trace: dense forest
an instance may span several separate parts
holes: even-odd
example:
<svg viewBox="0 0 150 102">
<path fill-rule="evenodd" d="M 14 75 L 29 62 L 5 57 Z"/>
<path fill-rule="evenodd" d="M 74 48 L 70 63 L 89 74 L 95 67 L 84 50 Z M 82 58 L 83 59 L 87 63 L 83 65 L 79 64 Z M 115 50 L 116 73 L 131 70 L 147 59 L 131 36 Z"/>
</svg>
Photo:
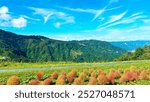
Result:
<svg viewBox="0 0 150 102">
<path fill-rule="evenodd" d="M 149 60 L 150 58 L 150 45 L 146 45 L 146 46 L 142 48 L 138 48 L 133 52 L 128 52 L 123 55 L 116 60 L 118 60 L 122 61 L 131 60 Z"/>
<path fill-rule="evenodd" d="M 103 41 L 92 40 L 74 41 L 62 41 L 51 39 L 41 36 L 29 36 L 19 35 L 9 32 L 2 30 L 0 30 L 0 59 L 6 59 L 12 61 L 24 61 L 29 62 L 34 61 L 32 62 L 41 61 L 68 61 L 83 62 L 87 62 L 106 61 L 111 61 L 120 56 L 126 52 L 127 51 L 121 48 L 117 47 L 116 47 L 107 42 Z"/>
</svg>

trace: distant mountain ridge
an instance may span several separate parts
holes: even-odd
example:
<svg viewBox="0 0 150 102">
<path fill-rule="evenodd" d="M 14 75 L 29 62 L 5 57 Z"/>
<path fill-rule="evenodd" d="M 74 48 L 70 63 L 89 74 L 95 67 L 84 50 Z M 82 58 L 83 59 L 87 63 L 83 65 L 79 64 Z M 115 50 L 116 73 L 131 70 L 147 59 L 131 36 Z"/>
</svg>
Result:
<svg viewBox="0 0 150 102">
<path fill-rule="evenodd" d="M 135 41 L 122 41 L 110 42 L 112 45 L 122 48 L 129 51 L 132 51 L 140 47 L 142 47 L 142 48 L 146 45 L 150 45 L 150 40 L 137 40 Z"/>
<path fill-rule="evenodd" d="M 51 39 L 41 36 L 29 36 L 19 35 L 9 32 L 2 30 L 0 30 L 0 56 L 2 56 L 10 58 L 10 60 L 17 61 L 68 61 L 83 62 L 87 62 L 106 61 L 111 61 L 116 58 L 120 56 L 126 52 L 127 51 L 123 49 L 112 45 L 110 43 L 103 41 L 92 40 L 74 41 L 63 41 Z"/>
</svg>

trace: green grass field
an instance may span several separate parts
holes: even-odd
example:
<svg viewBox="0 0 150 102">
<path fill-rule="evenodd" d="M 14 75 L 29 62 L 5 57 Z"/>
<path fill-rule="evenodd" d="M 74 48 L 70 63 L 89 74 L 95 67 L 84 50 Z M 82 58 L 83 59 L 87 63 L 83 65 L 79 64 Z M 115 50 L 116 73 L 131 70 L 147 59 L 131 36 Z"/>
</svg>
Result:
<svg viewBox="0 0 150 102">
<path fill-rule="evenodd" d="M 30 80 L 36 79 L 36 73 L 39 71 L 43 71 L 44 73 L 42 80 L 43 80 L 51 76 L 52 73 L 56 71 L 59 74 L 57 75 L 61 75 L 61 72 L 65 70 L 66 74 L 70 73 L 72 69 L 75 69 L 77 73 L 77 76 L 81 76 L 80 75 L 85 69 L 88 73 L 89 69 L 94 69 L 96 74 L 99 69 L 100 69 L 104 71 L 108 74 L 112 69 L 117 70 L 122 70 L 122 72 L 125 70 L 130 69 L 131 66 L 134 66 L 137 70 L 143 68 L 148 71 L 150 70 L 150 60 L 141 60 L 139 61 L 134 61 L 116 62 L 112 62 L 94 63 L 81 63 L 63 62 L 59 62 L 55 63 L 50 62 L 44 63 L 21 63 L 9 62 L 1 63 L 0 66 L 0 82 L 6 83 L 9 77 L 13 76 L 14 75 L 18 76 L 20 79 L 20 83 L 21 85 L 28 84 Z M 115 79 L 115 84 L 123 84 L 138 85 L 150 85 L 150 74 L 148 74 L 148 80 L 140 80 L 128 81 L 124 83 L 120 83 L 119 80 L 120 79 Z M 89 77 L 91 73 L 90 72 L 86 78 L 88 81 L 90 77 Z M 57 80 L 55 79 L 53 83 L 54 84 L 55 84 Z M 85 80 L 83 84 L 87 84 L 87 80 L 86 82 Z M 71 84 L 67 82 L 66 82 L 66 84 Z M 72 84 L 74 84 L 73 82 Z"/>
</svg>

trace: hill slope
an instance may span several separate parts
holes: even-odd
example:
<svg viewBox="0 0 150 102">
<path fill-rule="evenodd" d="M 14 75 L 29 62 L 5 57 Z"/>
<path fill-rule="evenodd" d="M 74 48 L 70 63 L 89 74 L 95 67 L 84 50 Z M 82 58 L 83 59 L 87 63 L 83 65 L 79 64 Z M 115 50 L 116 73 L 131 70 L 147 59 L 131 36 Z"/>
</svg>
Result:
<svg viewBox="0 0 150 102">
<path fill-rule="evenodd" d="M 140 47 L 144 47 L 146 45 L 150 45 L 150 41 L 138 40 L 136 41 L 122 41 L 114 42 L 110 42 L 112 45 L 125 49 L 129 51 L 135 50 L 136 49 Z"/>
<path fill-rule="evenodd" d="M 143 48 L 138 48 L 134 51 L 136 52 L 128 52 L 117 59 L 118 60 L 122 61 L 131 60 L 150 60 L 150 44 L 149 46 L 147 45 Z"/>
<path fill-rule="evenodd" d="M 74 41 L 62 41 L 51 39 L 41 36 L 27 36 L 19 35 L 9 32 L 1 30 L 0 31 L 0 56 L 4 56 L 10 58 L 11 60 L 22 61 L 71 61 L 82 62 L 105 61 L 110 61 L 118 57 L 124 53 L 126 52 L 126 51 L 120 48 L 114 46 L 107 42 L 101 41 L 92 40 Z"/>
</svg>

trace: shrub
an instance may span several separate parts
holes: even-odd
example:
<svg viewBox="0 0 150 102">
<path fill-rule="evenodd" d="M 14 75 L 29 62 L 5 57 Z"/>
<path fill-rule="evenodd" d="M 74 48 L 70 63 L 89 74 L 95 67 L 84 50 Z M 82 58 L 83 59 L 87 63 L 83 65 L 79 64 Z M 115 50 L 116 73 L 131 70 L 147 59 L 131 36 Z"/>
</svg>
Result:
<svg viewBox="0 0 150 102">
<path fill-rule="evenodd" d="M 52 79 L 57 79 L 58 77 L 58 73 L 56 71 L 52 73 L 51 76 Z"/>
<path fill-rule="evenodd" d="M 107 74 L 103 72 L 103 73 L 100 74 L 97 79 L 99 84 L 101 85 L 105 85 L 109 83 L 109 81 L 106 75 Z"/>
<path fill-rule="evenodd" d="M 39 85 L 40 84 L 39 80 L 31 80 L 29 83 L 29 85 Z"/>
<path fill-rule="evenodd" d="M 63 71 L 62 70 L 61 75 L 66 76 L 67 75 L 65 71 Z"/>
<path fill-rule="evenodd" d="M 138 80 L 138 75 L 137 71 L 132 69 L 132 70 L 127 72 L 126 75 L 128 81 Z"/>
<path fill-rule="evenodd" d="M 94 70 L 91 74 L 91 77 L 95 77 L 96 79 L 97 76 L 95 71 Z"/>
<path fill-rule="evenodd" d="M 130 70 L 129 69 L 125 69 L 124 72 L 124 74 L 128 73 Z"/>
<path fill-rule="evenodd" d="M 86 74 L 82 72 L 79 76 L 80 79 L 85 80 L 85 79 L 87 75 Z"/>
<path fill-rule="evenodd" d="M 56 81 L 56 85 L 65 85 L 66 84 L 65 80 L 65 76 L 61 75 L 61 77 L 60 75 Z"/>
<path fill-rule="evenodd" d="M 124 83 L 128 80 L 126 76 L 127 75 L 122 75 L 120 79 L 120 83 Z"/>
<path fill-rule="evenodd" d="M 148 80 L 148 76 L 146 71 L 145 70 L 141 72 L 140 76 L 142 80 Z"/>
<path fill-rule="evenodd" d="M 103 71 L 100 69 L 98 71 L 98 75 L 100 75 Z"/>
<path fill-rule="evenodd" d="M 36 75 L 36 77 L 39 81 L 40 80 L 43 78 L 44 72 L 43 71 L 39 71 Z"/>
<path fill-rule="evenodd" d="M 74 84 L 77 85 L 83 85 L 84 83 L 82 79 L 81 78 L 77 78 L 74 80 Z"/>
<path fill-rule="evenodd" d="M 95 72 L 94 71 L 94 69 L 92 67 L 90 70 L 89 68 L 89 73 Z"/>
<path fill-rule="evenodd" d="M 52 83 L 52 79 L 50 78 L 46 78 L 43 82 L 44 85 L 51 85 Z"/>
<path fill-rule="evenodd" d="M 83 73 L 87 75 L 88 74 L 89 74 L 85 68 L 83 71 Z"/>
<path fill-rule="evenodd" d="M 20 84 L 20 80 L 18 76 L 12 76 L 8 79 L 7 84 L 8 85 L 19 85 Z"/>
<path fill-rule="evenodd" d="M 127 80 L 129 81 L 133 81 L 134 80 L 133 75 L 134 74 L 130 71 L 126 73 Z"/>
<path fill-rule="evenodd" d="M 139 80 L 138 73 L 136 70 L 134 70 L 130 73 L 132 73 L 132 76 L 133 80 Z"/>
<path fill-rule="evenodd" d="M 98 80 L 94 77 L 90 77 L 89 83 L 87 84 L 92 85 L 96 85 L 97 81 Z"/>
<path fill-rule="evenodd" d="M 69 83 L 73 83 L 74 80 L 77 75 L 76 69 L 75 71 L 74 68 L 69 74 L 68 72 L 67 79 Z"/>
<path fill-rule="evenodd" d="M 115 78 L 120 78 L 121 76 L 121 72 L 117 70 L 113 73 L 115 74 Z"/>
<path fill-rule="evenodd" d="M 71 72 L 72 76 L 75 77 L 77 76 L 77 72 L 74 68 Z"/>
<path fill-rule="evenodd" d="M 113 74 L 111 72 L 108 77 L 109 82 L 112 84 L 116 83 L 115 82 L 115 79 Z"/>
<path fill-rule="evenodd" d="M 71 74 L 73 73 L 68 73 L 67 78 L 67 79 L 69 83 L 73 83 L 75 77 Z"/>
</svg>

